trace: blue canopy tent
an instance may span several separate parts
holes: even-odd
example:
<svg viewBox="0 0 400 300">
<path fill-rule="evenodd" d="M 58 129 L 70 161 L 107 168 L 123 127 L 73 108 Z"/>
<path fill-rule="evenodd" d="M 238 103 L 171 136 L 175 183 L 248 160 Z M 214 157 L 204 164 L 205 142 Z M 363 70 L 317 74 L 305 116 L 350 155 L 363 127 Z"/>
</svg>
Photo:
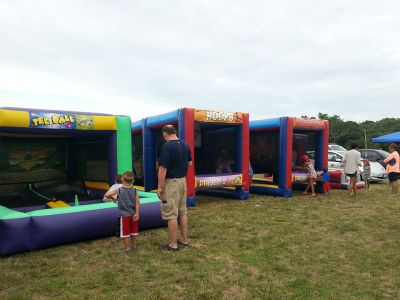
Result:
<svg viewBox="0 0 400 300">
<path fill-rule="evenodd" d="M 372 138 L 372 142 L 377 143 L 400 143 L 400 132 L 395 132 L 389 134 L 374 138 Z"/>
</svg>

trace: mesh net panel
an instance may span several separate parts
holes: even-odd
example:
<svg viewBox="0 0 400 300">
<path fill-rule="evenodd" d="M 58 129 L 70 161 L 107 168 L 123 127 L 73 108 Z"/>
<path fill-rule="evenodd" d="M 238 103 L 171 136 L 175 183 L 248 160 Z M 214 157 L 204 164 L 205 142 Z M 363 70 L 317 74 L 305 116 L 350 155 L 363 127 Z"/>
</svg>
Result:
<svg viewBox="0 0 400 300">
<path fill-rule="evenodd" d="M 11 208 L 28 206 L 43 205 L 48 202 L 48 198 L 56 198 L 70 203 L 76 194 L 80 200 L 90 200 L 83 181 L 99 181 L 108 182 L 109 177 L 108 166 L 108 139 L 72 139 L 50 138 L 30 138 L 0 137 L 0 205 Z M 32 190 L 28 187 L 30 183 Z"/>
<path fill-rule="evenodd" d="M 108 158 L 108 142 L 106 138 L 102 140 L 84 141 L 75 141 L 71 142 L 72 151 L 73 155 L 71 163 L 71 167 L 74 171 L 73 178 L 85 181 L 102 181 L 107 182 L 109 181 Z"/>
<path fill-rule="evenodd" d="M 66 178 L 66 157 L 67 141 L 59 139 L 37 139 L 0 137 L 0 184 L 8 184 L 40 181 L 57 178 Z"/>
<path fill-rule="evenodd" d="M 67 177 L 66 168 L 67 148 L 68 146 L 66 141 L 61 139 L 24 138 L 0 137 L 0 205 L 12 208 L 15 207 L 44 204 L 47 200 L 35 194 L 28 188 L 28 184 L 36 182 L 62 178 L 64 181 Z"/>
<path fill-rule="evenodd" d="M 195 166 L 197 175 L 208 174 L 217 174 L 218 165 L 222 165 L 221 161 L 223 160 L 225 166 L 229 164 L 229 166 L 232 172 L 237 172 L 236 157 L 236 141 L 235 128 L 233 127 L 221 129 L 207 129 L 206 125 L 204 128 L 200 125 L 201 131 L 201 147 L 195 149 Z M 224 173 L 223 169 L 221 173 Z"/>
<path fill-rule="evenodd" d="M 259 174 L 265 174 L 269 177 L 276 183 L 278 179 L 279 171 L 279 131 L 262 131 L 258 132 L 252 132 L 250 136 L 250 160 L 254 173 Z"/>
</svg>

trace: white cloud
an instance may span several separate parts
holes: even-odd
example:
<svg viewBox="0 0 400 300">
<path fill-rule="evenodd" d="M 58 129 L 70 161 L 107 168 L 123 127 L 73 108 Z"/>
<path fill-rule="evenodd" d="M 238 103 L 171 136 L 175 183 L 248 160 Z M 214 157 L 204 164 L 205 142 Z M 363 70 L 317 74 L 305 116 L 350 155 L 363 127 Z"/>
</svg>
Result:
<svg viewBox="0 0 400 300">
<path fill-rule="evenodd" d="M 389 116 L 397 117 L 396 110 L 385 111 L 384 106 L 397 104 L 400 94 L 400 40 L 398 12 L 400 8 L 399 1 L 299 1 L 286 1 L 63 1 L 0 1 L 0 105 L 95 111 L 128 114 L 135 119 L 185 106 L 250 112 L 253 118 L 271 117 L 285 115 L 315 115 L 319 112 L 340 115 L 350 120 L 378 119 Z"/>
</svg>

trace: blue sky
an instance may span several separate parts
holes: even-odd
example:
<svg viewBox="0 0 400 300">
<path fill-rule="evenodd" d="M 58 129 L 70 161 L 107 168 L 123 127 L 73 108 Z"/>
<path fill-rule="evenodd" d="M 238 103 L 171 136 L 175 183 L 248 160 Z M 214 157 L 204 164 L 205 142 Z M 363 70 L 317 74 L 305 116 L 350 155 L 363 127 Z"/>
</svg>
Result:
<svg viewBox="0 0 400 300">
<path fill-rule="evenodd" d="M 319 112 L 342 115 L 346 120 L 374 120 L 386 117 L 398 117 L 397 109 L 385 109 L 398 104 L 400 96 L 400 36 L 399 1 L 343 1 L 339 0 L 327 1 L 270 1 L 166 1 L 10 1 L 0 0 L 0 106 L 14 106 L 52 109 L 105 112 L 130 115 L 134 119 L 161 113 L 185 106 L 217 110 L 250 112 L 252 119 L 289 115 L 294 116 L 315 115 Z"/>
</svg>

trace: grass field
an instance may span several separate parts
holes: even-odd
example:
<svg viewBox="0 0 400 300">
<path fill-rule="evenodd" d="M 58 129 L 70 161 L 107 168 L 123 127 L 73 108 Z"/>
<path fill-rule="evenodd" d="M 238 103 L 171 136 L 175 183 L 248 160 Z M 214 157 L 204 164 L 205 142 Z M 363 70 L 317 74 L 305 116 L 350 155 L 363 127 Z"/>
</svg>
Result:
<svg viewBox="0 0 400 300">
<path fill-rule="evenodd" d="M 0 299 L 7 299 L 90 299 L 131 298 L 150 299 L 202 299 L 223 298 L 227 299 L 264 298 L 277 299 L 288 298 L 361 299 L 400 298 L 400 198 L 389 198 L 387 184 L 372 185 L 373 192 L 361 192 L 358 199 L 347 199 L 344 191 L 333 191 L 330 197 L 320 196 L 316 199 L 298 195 L 289 200 L 275 197 L 252 195 L 249 201 L 236 201 L 214 198 L 198 197 L 197 207 L 189 210 L 191 247 L 175 253 L 168 253 L 158 250 L 158 245 L 166 240 L 166 229 L 159 229 L 142 232 L 138 250 L 127 255 L 116 253 L 119 244 L 116 237 L 53 248 L 0 259 Z"/>
</svg>

